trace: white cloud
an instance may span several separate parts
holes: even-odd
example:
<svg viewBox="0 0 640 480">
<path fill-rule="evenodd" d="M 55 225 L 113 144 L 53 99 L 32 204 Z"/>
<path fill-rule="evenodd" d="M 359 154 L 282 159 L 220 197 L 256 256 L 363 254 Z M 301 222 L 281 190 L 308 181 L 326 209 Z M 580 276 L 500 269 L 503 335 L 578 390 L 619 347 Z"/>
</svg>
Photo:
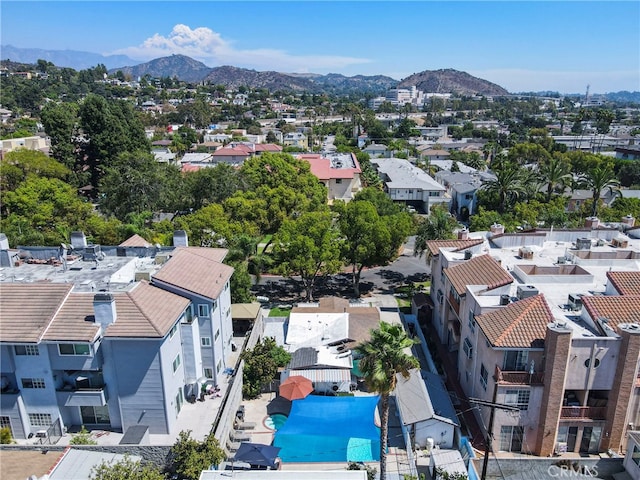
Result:
<svg viewBox="0 0 640 480">
<path fill-rule="evenodd" d="M 640 82 L 640 75 L 637 70 L 603 71 L 551 71 L 516 69 L 494 69 L 492 70 L 469 70 L 470 74 L 497 84 L 511 92 L 532 91 L 557 91 L 561 93 L 584 93 L 589 83 L 591 93 L 604 93 L 625 90 L 633 91 L 638 89 Z"/>
<path fill-rule="evenodd" d="M 291 72 L 303 72 L 341 69 L 351 65 L 369 63 L 370 59 L 327 55 L 294 55 L 281 50 L 263 48 L 259 49 L 245 50 L 235 49 L 230 41 L 223 39 L 220 34 L 206 27 L 200 27 L 193 29 L 186 25 L 176 24 L 167 37 L 157 33 L 138 46 L 123 48 L 111 53 L 125 55 L 138 60 L 149 60 L 173 54 L 182 54 L 203 62 L 209 66 L 231 65 L 240 67 Z"/>
</svg>

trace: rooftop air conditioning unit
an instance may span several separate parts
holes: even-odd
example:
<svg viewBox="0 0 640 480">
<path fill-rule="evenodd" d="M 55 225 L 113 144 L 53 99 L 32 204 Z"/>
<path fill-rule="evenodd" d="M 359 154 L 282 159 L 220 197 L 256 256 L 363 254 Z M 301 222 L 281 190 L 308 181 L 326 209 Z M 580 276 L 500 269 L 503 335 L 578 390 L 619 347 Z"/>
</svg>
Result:
<svg viewBox="0 0 640 480">
<path fill-rule="evenodd" d="M 622 237 L 616 237 L 618 238 L 614 238 L 610 241 L 613 247 L 622 248 L 627 248 L 628 246 L 628 241 L 626 238 Z"/>
<path fill-rule="evenodd" d="M 527 247 L 523 247 L 519 249 L 519 256 L 523 259 L 529 260 L 533 259 L 534 254 L 533 250 Z"/>
<path fill-rule="evenodd" d="M 520 300 L 538 295 L 539 292 L 538 289 L 531 285 L 523 285 L 517 287 L 517 298 Z"/>
<path fill-rule="evenodd" d="M 568 305 L 571 310 L 576 311 L 581 310 L 583 305 L 582 300 L 582 294 L 574 293 L 570 293 L 568 296 Z"/>
<path fill-rule="evenodd" d="M 589 250 L 591 247 L 591 239 L 587 238 L 578 238 L 576 241 L 576 248 L 579 250 Z"/>
</svg>

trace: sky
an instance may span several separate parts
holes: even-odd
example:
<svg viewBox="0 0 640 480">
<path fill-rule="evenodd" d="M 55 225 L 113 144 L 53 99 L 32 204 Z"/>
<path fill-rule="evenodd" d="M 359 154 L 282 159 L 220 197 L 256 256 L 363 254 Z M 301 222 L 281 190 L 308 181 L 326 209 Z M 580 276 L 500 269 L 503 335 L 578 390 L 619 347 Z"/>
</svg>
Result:
<svg viewBox="0 0 640 480">
<path fill-rule="evenodd" d="M 636 0 L 610 1 L 445 1 L 253 1 L 126 1 L 61 1 L 1 0 L 0 5 L 0 44 L 23 48 L 66 49 L 105 54 L 123 54 L 141 62 L 172 54 L 185 54 L 211 67 L 227 65 L 264 71 L 386 75 L 399 80 L 419 71 L 453 68 L 496 83 L 512 92 L 551 90 L 563 93 L 584 93 L 588 84 L 592 94 L 623 90 L 640 91 L 640 3 Z"/>
</svg>

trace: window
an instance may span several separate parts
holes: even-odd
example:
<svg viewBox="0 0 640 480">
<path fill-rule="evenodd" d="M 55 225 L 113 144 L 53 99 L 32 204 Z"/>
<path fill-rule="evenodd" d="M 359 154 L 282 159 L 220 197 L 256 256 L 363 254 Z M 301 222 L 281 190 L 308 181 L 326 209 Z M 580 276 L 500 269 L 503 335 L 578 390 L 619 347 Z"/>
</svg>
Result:
<svg viewBox="0 0 640 480">
<path fill-rule="evenodd" d="M 438 290 L 437 293 L 437 300 L 438 304 L 442 304 L 443 302 L 443 294 L 442 290 Z"/>
<path fill-rule="evenodd" d="M 505 404 L 517 406 L 521 411 L 528 410 L 528 406 L 530 395 L 530 390 L 506 390 L 505 395 Z"/>
<path fill-rule="evenodd" d="M 480 382 L 484 390 L 488 389 L 487 388 L 488 376 L 488 372 L 484 365 L 485 364 L 481 364 L 480 378 Z"/>
<path fill-rule="evenodd" d="M 28 414 L 30 423 L 32 427 L 49 427 L 52 423 L 51 416 L 50 414 L 35 413 L 31 414 Z"/>
<path fill-rule="evenodd" d="M 176 323 L 171 329 L 169 333 L 169 338 L 172 338 L 175 334 L 177 332 L 178 326 Z"/>
<path fill-rule="evenodd" d="M 212 379 L 213 377 L 213 369 L 211 368 L 204 368 L 204 376 L 209 379 Z"/>
<path fill-rule="evenodd" d="M 190 324 L 192 323 L 194 318 L 193 311 L 193 307 L 191 304 L 185 311 L 183 318 L 183 322 Z"/>
<path fill-rule="evenodd" d="M 214 313 L 217 308 L 217 300 L 214 300 L 212 304 L 212 310 Z"/>
<path fill-rule="evenodd" d="M 201 346 L 206 347 L 210 347 L 211 345 L 211 338 L 209 337 L 201 337 Z"/>
<path fill-rule="evenodd" d="M 343 179 L 340 178 L 336 179 L 336 184 L 342 184 L 342 180 Z"/>
<path fill-rule="evenodd" d="M 181 363 L 180 353 L 175 358 L 172 365 L 173 367 L 173 372 L 175 373 L 178 369 Z"/>
<path fill-rule="evenodd" d="M 594 361 L 593 366 L 594 369 L 599 367 L 600 363 L 600 360 L 596 358 Z M 584 363 L 584 364 L 586 368 L 590 368 L 591 362 L 589 357 Z"/>
<path fill-rule="evenodd" d="M 39 347 L 36 345 L 15 345 L 14 350 L 16 355 L 25 356 L 39 356 Z"/>
<path fill-rule="evenodd" d="M 469 327 L 472 333 L 475 333 L 475 325 L 476 327 L 475 315 L 473 311 L 469 311 Z"/>
<path fill-rule="evenodd" d="M 634 445 L 633 454 L 632 452 L 632 457 L 631 457 L 633 462 L 640 467 L 640 447 L 639 449 L 638 445 Z"/>
<path fill-rule="evenodd" d="M 528 351 L 518 350 L 520 351 L 515 350 L 511 351 L 506 351 L 504 355 L 503 370 L 506 371 L 527 371 L 528 355 Z"/>
<path fill-rule="evenodd" d="M 74 355 L 85 356 L 90 355 L 90 349 L 88 344 L 58 344 L 59 352 L 60 355 Z"/>
<path fill-rule="evenodd" d="M 473 347 L 471 343 L 468 338 L 465 338 L 463 345 L 463 350 L 465 354 L 468 359 L 471 359 L 473 355 Z"/>
<path fill-rule="evenodd" d="M 429 193 L 429 197 L 440 197 L 440 193 L 439 191 L 433 192 L 435 191 L 430 191 Z"/>
<path fill-rule="evenodd" d="M 502 426 L 500 433 L 500 450 L 510 452 L 521 452 L 522 448 L 524 432 L 522 426 Z"/>
<path fill-rule="evenodd" d="M 467 194 L 465 194 L 465 200 L 471 200 L 473 197 L 473 195 Z"/>
<path fill-rule="evenodd" d="M 214 341 L 215 341 L 219 338 L 220 332 L 220 330 L 218 330 L 215 332 Z"/>
<path fill-rule="evenodd" d="M 44 378 L 22 378 L 21 380 L 22 386 L 23 388 L 38 389 L 42 389 L 46 388 Z"/>
<path fill-rule="evenodd" d="M 83 424 L 110 424 L 110 419 L 109 415 L 108 406 L 80 406 L 82 421 Z"/>
<path fill-rule="evenodd" d="M 0 427 L 1 429 L 8 428 L 11 432 L 13 437 L 13 433 L 11 425 L 10 417 L 8 416 L 0 416 Z"/>
<path fill-rule="evenodd" d="M 204 305 L 200 304 L 202 305 L 198 305 L 198 316 L 201 317 L 207 317 L 209 316 L 209 312 L 208 305 Z"/>
<path fill-rule="evenodd" d="M 453 284 L 450 288 L 450 294 L 451 296 L 457 304 L 460 304 L 460 297 L 453 286 Z"/>
</svg>

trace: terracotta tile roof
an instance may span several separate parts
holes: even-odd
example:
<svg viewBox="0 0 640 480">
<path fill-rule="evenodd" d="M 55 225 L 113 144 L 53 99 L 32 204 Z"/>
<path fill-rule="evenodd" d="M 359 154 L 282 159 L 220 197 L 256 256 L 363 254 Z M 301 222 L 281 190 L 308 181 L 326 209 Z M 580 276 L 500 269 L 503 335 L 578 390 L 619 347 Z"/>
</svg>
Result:
<svg viewBox="0 0 640 480">
<path fill-rule="evenodd" d="M 477 323 L 493 346 L 508 348 L 543 348 L 547 325 L 553 322 L 554 318 L 544 296 L 542 294 L 514 302 L 506 306 L 482 315 L 476 316 Z"/>
<path fill-rule="evenodd" d="M 152 245 L 138 234 L 134 234 L 134 235 L 130 237 L 118 246 L 125 247 L 149 247 Z"/>
<path fill-rule="evenodd" d="M 70 293 L 74 285 L 69 284 L 51 283 L 37 283 L 29 284 L 14 283 L 10 284 L 0 284 L 0 342 L 17 342 L 34 343 L 39 342 L 54 316 Z"/>
<path fill-rule="evenodd" d="M 483 239 L 473 239 L 459 240 L 456 239 L 452 240 L 431 240 L 426 242 L 427 249 L 431 252 L 432 255 L 438 255 L 440 252 L 440 248 L 454 248 L 454 251 L 464 250 L 464 249 L 473 247 L 483 243 Z"/>
<path fill-rule="evenodd" d="M 258 152 L 280 152 L 282 151 L 282 147 L 278 145 L 274 144 L 256 144 L 255 147 L 255 151 Z"/>
<path fill-rule="evenodd" d="M 153 279 L 211 299 L 218 298 L 224 286 L 233 273 L 234 269 L 227 265 L 221 263 L 229 250 L 222 249 L 199 247 L 177 247 L 173 255 L 153 277 Z"/>
<path fill-rule="evenodd" d="M 640 295 L 640 271 L 614 271 L 610 272 L 607 272 L 607 277 L 614 288 L 618 291 L 620 295 Z"/>
<path fill-rule="evenodd" d="M 592 319 L 606 318 L 609 325 L 615 329 L 620 323 L 636 323 L 640 324 L 640 295 L 618 295 L 614 296 L 582 296 L 583 305 Z"/>
<path fill-rule="evenodd" d="M 245 145 L 237 145 L 233 147 L 224 147 L 217 150 L 211 154 L 215 157 L 226 156 L 243 156 L 247 157 L 251 154 L 253 150 L 249 147 Z"/>
<path fill-rule="evenodd" d="M 188 299 L 151 285 L 143 281 L 130 292 L 123 294 L 114 294 L 116 305 L 117 318 L 116 322 L 108 326 L 105 332 L 105 336 L 112 337 L 145 337 L 160 338 L 166 335 L 190 303 Z"/>
<path fill-rule="evenodd" d="M 512 283 L 514 280 L 508 272 L 503 269 L 497 261 L 487 254 L 471 258 L 460 264 L 442 270 L 451 282 L 458 295 L 463 296 L 466 290 L 466 285 L 486 285 L 488 290 L 491 290 Z"/>
</svg>

